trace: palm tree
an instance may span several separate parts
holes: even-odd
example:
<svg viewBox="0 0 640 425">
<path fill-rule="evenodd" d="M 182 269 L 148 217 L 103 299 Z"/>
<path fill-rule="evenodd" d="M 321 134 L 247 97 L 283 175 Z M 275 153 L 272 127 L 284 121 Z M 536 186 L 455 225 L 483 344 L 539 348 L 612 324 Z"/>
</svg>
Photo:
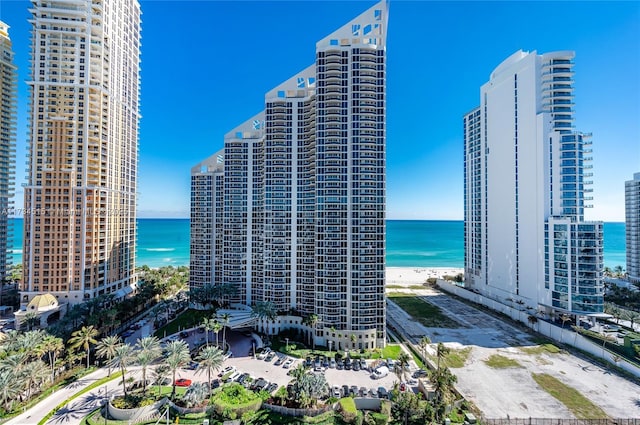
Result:
<svg viewBox="0 0 640 425">
<path fill-rule="evenodd" d="M 312 332 L 310 335 L 310 338 L 312 341 L 313 350 L 315 350 L 315 346 L 316 328 L 319 322 L 319 316 L 315 314 L 310 314 L 312 315 L 307 316 L 304 321 L 306 325 L 310 327 Z"/>
<path fill-rule="evenodd" d="M 21 328 L 25 329 L 29 331 L 33 330 L 36 326 L 40 325 L 40 319 L 39 315 L 35 312 L 31 311 L 32 312 L 27 312 L 24 317 L 24 321 L 21 324 Z"/>
<path fill-rule="evenodd" d="M 165 362 L 172 373 L 172 390 L 171 397 L 175 397 L 175 390 L 176 386 L 175 383 L 177 370 L 186 364 L 190 361 L 189 348 L 185 342 L 181 340 L 176 340 L 168 343 L 165 348 L 166 352 Z"/>
<path fill-rule="evenodd" d="M 436 351 L 437 363 L 437 370 L 439 373 L 440 369 L 440 365 L 441 359 L 445 359 L 446 355 L 450 353 L 450 349 L 443 344 L 442 343 L 438 343 Z"/>
<path fill-rule="evenodd" d="M 53 382 L 55 379 L 55 365 L 57 357 L 64 349 L 64 344 L 62 339 L 51 335 L 47 335 L 37 348 L 40 355 L 46 355 L 48 359 L 49 364 L 51 371 L 51 381 Z"/>
<path fill-rule="evenodd" d="M 204 347 L 200 352 L 197 358 L 199 362 L 198 368 L 196 373 L 198 373 L 206 370 L 207 374 L 207 380 L 209 388 L 209 391 L 211 391 L 211 371 L 220 369 L 224 361 L 223 352 L 217 347 Z"/>
<path fill-rule="evenodd" d="M 219 333 L 221 329 L 222 331 L 223 325 L 216 320 L 215 320 L 212 326 L 212 330 L 215 334 L 216 338 L 216 346 L 219 346 Z"/>
<path fill-rule="evenodd" d="M 116 347 L 114 355 L 109 363 L 114 367 L 119 368 L 122 373 L 122 380 L 123 390 L 125 398 L 127 397 L 126 382 L 125 378 L 126 368 L 133 363 L 135 358 L 134 351 L 133 347 L 128 343 L 123 343 Z"/>
<path fill-rule="evenodd" d="M 73 332 L 71 337 L 68 342 L 70 344 L 70 348 L 75 349 L 79 347 L 83 347 L 86 352 L 87 364 L 87 368 L 89 368 L 90 354 L 90 348 L 92 344 L 96 344 L 98 342 L 94 339 L 99 333 L 97 329 L 92 326 L 87 327 L 83 326 L 80 330 Z"/>
<path fill-rule="evenodd" d="M 209 386 L 199 382 L 196 382 L 189 386 L 189 387 L 181 399 L 186 403 L 188 407 L 200 405 L 204 400 L 206 400 L 209 394 Z"/>
<path fill-rule="evenodd" d="M 101 339 L 97 344 L 96 349 L 96 354 L 98 358 L 104 358 L 107 360 L 108 372 L 108 376 L 112 375 L 111 374 L 111 365 L 110 363 L 115 354 L 117 347 L 123 343 L 119 335 L 109 336 Z"/>
<path fill-rule="evenodd" d="M 162 394 L 161 393 L 161 387 L 163 379 L 167 377 L 170 371 L 168 366 L 163 364 L 160 365 L 159 365 L 155 368 L 154 372 L 156 379 L 156 383 L 158 386 L 158 395 Z"/>
<path fill-rule="evenodd" d="M 624 313 L 624 319 L 629 321 L 630 323 L 630 327 L 633 331 L 634 329 L 634 323 L 637 322 L 638 318 L 640 318 L 640 313 L 637 312 L 632 310 L 625 310 Z"/>
<path fill-rule="evenodd" d="M 230 313 L 225 313 L 218 317 L 221 321 L 222 326 L 223 324 L 223 351 L 226 351 L 226 328 L 229 324 L 231 317 Z"/>
<path fill-rule="evenodd" d="M 406 378 L 406 372 L 409 365 L 410 357 L 407 353 L 403 352 L 399 354 L 396 362 L 396 366 L 400 368 L 402 378 Z"/>
<path fill-rule="evenodd" d="M 204 317 L 203 321 L 201 326 L 203 327 L 205 331 L 206 345 L 208 348 L 209 344 L 209 332 L 214 330 L 216 321 L 214 318 L 208 318 Z"/>
<path fill-rule="evenodd" d="M 136 345 L 139 350 L 139 353 L 137 357 L 138 364 L 142 367 L 143 393 L 146 393 L 146 387 L 147 383 L 146 376 L 147 367 L 161 355 L 162 351 L 159 339 L 154 336 L 148 336 L 137 340 Z"/>
<path fill-rule="evenodd" d="M 352 343 L 352 348 L 355 349 L 356 337 L 355 333 L 350 335 L 350 340 Z"/>
<path fill-rule="evenodd" d="M 275 305 L 273 302 L 267 301 L 257 301 L 254 306 L 252 310 L 251 316 L 256 317 L 259 321 L 268 320 L 274 320 L 277 316 Z"/>
<path fill-rule="evenodd" d="M 0 374 L 0 403 L 4 408 L 4 410 L 8 412 L 12 411 L 14 401 L 15 401 L 22 392 L 23 388 L 23 384 L 16 377 L 14 371 L 2 371 Z"/>
<path fill-rule="evenodd" d="M 44 363 L 40 359 L 35 361 L 26 363 L 19 376 L 18 380 L 22 382 L 26 391 L 26 398 L 29 399 L 32 394 L 32 390 L 38 391 L 40 388 L 43 382 L 49 378 L 48 369 Z"/>
<path fill-rule="evenodd" d="M 419 340 L 418 345 L 419 348 L 423 358 L 423 360 L 426 364 L 427 360 L 427 351 L 431 343 L 431 341 L 429 337 L 425 335 Z"/>
</svg>

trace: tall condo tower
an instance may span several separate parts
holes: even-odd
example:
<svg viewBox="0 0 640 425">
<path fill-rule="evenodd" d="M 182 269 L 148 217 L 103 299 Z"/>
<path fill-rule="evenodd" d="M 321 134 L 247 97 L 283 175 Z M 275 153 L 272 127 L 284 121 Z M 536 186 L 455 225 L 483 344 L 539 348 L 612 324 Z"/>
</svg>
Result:
<svg viewBox="0 0 640 425">
<path fill-rule="evenodd" d="M 480 106 L 464 115 L 465 253 L 466 286 L 513 306 L 519 305 L 549 314 L 567 314 L 587 315 L 603 312 L 603 226 L 601 222 L 584 222 L 584 210 L 591 199 L 590 135 L 574 131 L 574 52 L 564 51 L 542 54 L 517 51 L 497 67 L 480 90 Z"/>
<path fill-rule="evenodd" d="M 27 182 L 25 190 L 24 247 L 24 280 L 21 292 L 23 305 L 38 294 L 51 293 L 61 302 L 76 303 L 110 292 L 122 297 L 135 285 L 136 207 L 136 191 L 139 111 L 140 7 L 137 0 L 33 0 L 31 73 L 30 144 Z"/>
<path fill-rule="evenodd" d="M 386 310 L 384 297 L 385 277 L 386 131 L 386 47 L 387 3 L 382 1 L 316 44 L 315 62 L 266 93 L 264 110 L 224 136 L 224 185 L 222 281 L 212 280 L 208 283 L 232 283 L 238 287 L 237 295 L 228 301 L 252 306 L 259 302 L 272 302 L 280 316 L 276 321 L 263 324 L 263 330 L 272 333 L 284 328 L 296 327 L 308 333 L 319 343 L 337 348 L 371 348 L 384 345 Z M 192 179 L 192 201 L 196 192 Z M 199 285 L 194 276 L 190 284 Z"/>
<path fill-rule="evenodd" d="M 0 279 L 5 278 L 11 261 L 8 255 L 12 245 L 12 227 L 8 217 L 13 205 L 12 199 L 15 170 L 16 108 L 17 68 L 14 63 L 14 54 L 8 32 L 8 25 L 0 20 Z"/>
<path fill-rule="evenodd" d="M 640 173 L 634 173 L 633 180 L 625 181 L 626 231 L 626 270 L 630 281 L 634 283 L 640 283 Z"/>
</svg>

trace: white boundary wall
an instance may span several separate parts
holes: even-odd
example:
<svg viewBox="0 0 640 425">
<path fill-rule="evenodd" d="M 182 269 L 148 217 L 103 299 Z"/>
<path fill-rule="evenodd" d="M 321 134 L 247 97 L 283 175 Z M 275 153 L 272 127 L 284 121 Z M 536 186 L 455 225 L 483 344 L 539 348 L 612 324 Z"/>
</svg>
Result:
<svg viewBox="0 0 640 425">
<path fill-rule="evenodd" d="M 546 321 L 538 320 L 533 329 L 543 335 L 567 345 L 580 349 L 619 367 L 637 377 L 640 377 L 640 368 L 622 358 L 617 361 L 614 361 L 615 354 L 603 349 L 601 345 L 595 343 L 570 329 L 565 329 Z M 528 326 L 531 326 L 528 321 L 528 316 L 533 315 L 526 310 L 519 310 L 511 307 L 489 298 L 443 280 L 438 279 L 437 286 L 444 291 L 485 306 L 493 310 L 504 314 Z"/>
</svg>

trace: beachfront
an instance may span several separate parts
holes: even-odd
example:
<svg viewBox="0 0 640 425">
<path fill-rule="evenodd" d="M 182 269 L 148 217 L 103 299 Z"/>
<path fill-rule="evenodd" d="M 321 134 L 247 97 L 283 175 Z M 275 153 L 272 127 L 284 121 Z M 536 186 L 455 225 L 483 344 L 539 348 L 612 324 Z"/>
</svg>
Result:
<svg viewBox="0 0 640 425">
<path fill-rule="evenodd" d="M 399 285 L 408 286 L 426 283 L 427 279 L 432 278 L 442 278 L 446 275 L 455 276 L 465 271 L 461 268 L 433 267 L 386 267 L 386 285 Z"/>
</svg>

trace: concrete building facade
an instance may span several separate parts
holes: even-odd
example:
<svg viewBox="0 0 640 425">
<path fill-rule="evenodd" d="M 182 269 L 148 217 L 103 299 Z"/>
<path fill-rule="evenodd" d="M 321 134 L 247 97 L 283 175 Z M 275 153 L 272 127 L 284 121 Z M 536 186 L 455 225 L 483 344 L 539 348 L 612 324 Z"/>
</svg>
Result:
<svg viewBox="0 0 640 425">
<path fill-rule="evenodd" d="M 25 206 L 24 225 L 24 279 L 21 289 L 21 301 L 24 306 L 36 295 L 46 293 L 54 295 L 61 303 L 77 303 L 105 294 L 125 295 L 136 285 L 135 262 L 136 234 L 136 201 L 138 153 L 140 46 L 140 7 L 137 0 L 72 1 L 68 0 L 33 0 L 32 5 L 32 47 L 31 56 L 29 149 L 27 179 L 24 189 Z"/>
<path fill-rule="evenodd" d="M 497 67 L 480 90 L 480 106 L 464 115 L 465 255 L 465 285 L 485 295 L 507 303 L 554 315 L 568 313 L 587 315 L 603 312 L 603 223 L 584 221 L 584 210 L 589 207 L 591 178 L 590 135 L 574 131 L 574 53 L 569 51 L 541 54 L 518 51 Z"/>
<path fill-rule="evenodd" d="M 8 30 L 8 25 L 0 20 L 0 280 L 6 278 L 12 263 L 10 254 L 13 246 L 12 223 L 9 216 L 13 208 L 13 187 L 15 175 L 16 114 L 17 70 L 14 60 L 14 54 Z"/>
<path fill-rule="evenodd" d="M 251 306 L 258 302 L 271 302 L 282 317 L 292 314 L 319 319 L 314 327 L 302 321 L 280 320 L 263 328 L 272 332 L 289 327 L 298 328 L 311 333 L 318 343 L 340 348 L 371 348 L 385 345 L 386 310 L 384 296 L 385 275 L 386 135 L 386 43 L 387 3 L 381 2 L 317 43 L 315 63 L 284 81 L 265 95 L 265 110 L 225 135 L 224 155 L 223 283 L 234 283 L 240 290 L 230 301 Z"/>
</svg>

